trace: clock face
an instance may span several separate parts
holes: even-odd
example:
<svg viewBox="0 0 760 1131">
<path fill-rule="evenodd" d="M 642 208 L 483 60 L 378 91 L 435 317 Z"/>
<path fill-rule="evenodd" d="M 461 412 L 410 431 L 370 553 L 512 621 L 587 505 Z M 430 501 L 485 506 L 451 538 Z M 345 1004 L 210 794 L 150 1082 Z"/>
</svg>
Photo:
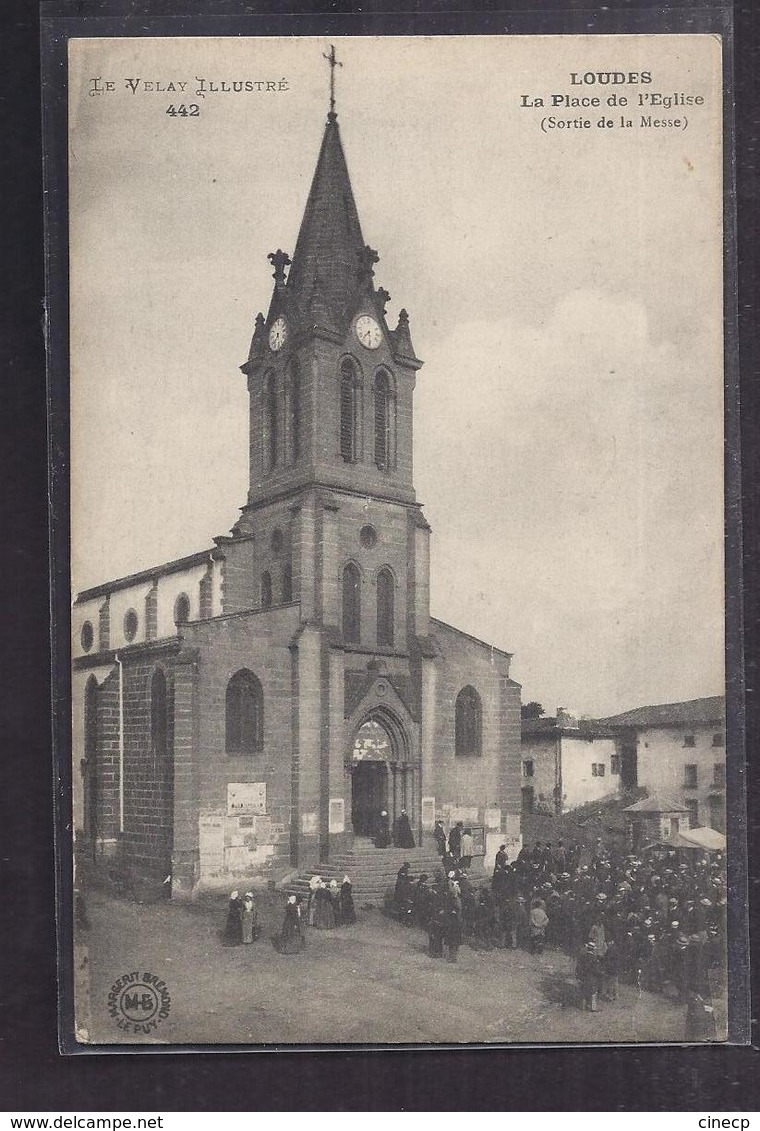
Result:
<svg viewBox="0 0 760 1131">
<path fill-rule="evenodd" d="M 382 339 L 382 333 L 379 325 L 375 319 L 368 315 L 361 315 L 356 322 L 356 332 L 359 342 L 367 349 L 376 349 L 380 346 Z"/>
<path fill-rule="evenodd" d="M 287 339 L 287 323 L 283 317 L 279 317 L 273 324 L 270 329 L 268 338 L 270 349 L 275 352 L 281 350 Z"/>
</svg>

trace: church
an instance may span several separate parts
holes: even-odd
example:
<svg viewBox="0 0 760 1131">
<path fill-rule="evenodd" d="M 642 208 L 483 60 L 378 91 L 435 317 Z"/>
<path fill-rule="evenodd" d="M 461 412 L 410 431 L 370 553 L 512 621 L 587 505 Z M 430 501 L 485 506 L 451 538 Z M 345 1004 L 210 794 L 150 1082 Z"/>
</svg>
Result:
<svg viewBox="0 0 760 1131">
<path fill-rule="evenodd" d="M 373 833 L 383 810 L 391 823 L 405 809 L 417 844 L 429 844 L 436 819 L 448 828 L 461 819 L 475 832 L 476 852 L 487 858 L 505 841 L 512 857 L 520 845 L 521 773 L 520 686 L 510 678 L 511 655 L 430 615 L 429 530 L 413 482 L 413 395 L 421 362 L 413 344 L 409 317 L 403 308 L 394 327 L 386 320 L 387 292 L 375 283 L 376 252 L 364 241 L 332 97 L 319 156 L 294 250 L 270 252 L 274 284 L 267 315 L 257 315 L 249 355 L 241 367 L 249 394 L 249 491 L 235 527 L 201 552 L 81 591 L 73 605 L 73 797 L 76 844 L 92 861 L 154 879 L 175 897 L 189 898 L 201 888 L 250 882 L 329 860 Z"/>
</svg>

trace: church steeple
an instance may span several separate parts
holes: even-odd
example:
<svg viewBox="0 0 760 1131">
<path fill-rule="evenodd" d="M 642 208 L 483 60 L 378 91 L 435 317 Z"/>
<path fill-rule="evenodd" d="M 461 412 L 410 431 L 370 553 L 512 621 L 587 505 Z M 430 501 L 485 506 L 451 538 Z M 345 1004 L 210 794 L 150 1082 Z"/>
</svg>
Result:
<svg viewBox="0 0 760 1131">
<path fill-rule="evenodd" d="M 326 57 L 331 67 L 330 108 L 292 259 L 281 247 L 269 254 L 275 284 L 267 315 L 258 316 L 248 358 L 241 368 L 248 378 L 250 399 L 250 473 L 249 506 L 263 506 L 283 492 L 316 486 L 413 503 L 412 462 L 412 404 L 415 374 L 422 363 L 415 355 L 405 310 L 394 330 L 385 318 L 390 293 L 375 282 L 376 251 L 365 243 L 335 112 L 334 75 L 338 64 L 332 49 Z"/>
<path fill-rule="evenodd" d="M 339 321 L 344 312 L 350 313 L 362 284 L 361 273 L 361 258 L 366 249 L 335 113 L 329 113 L 315 172 L 306 205 L 287 282 L 287 295 L 305 313 L 317 283 L 321 292 L 320 297 Z"/>
</svg>

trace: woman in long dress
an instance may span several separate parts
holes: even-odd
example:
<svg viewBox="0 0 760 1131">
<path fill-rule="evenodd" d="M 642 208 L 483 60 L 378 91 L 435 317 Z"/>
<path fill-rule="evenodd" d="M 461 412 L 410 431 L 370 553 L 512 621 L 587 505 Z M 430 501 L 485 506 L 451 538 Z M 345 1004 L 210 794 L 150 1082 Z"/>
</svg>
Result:
<svg viewBox="0 0 760 1131">
<path fill-rule="evenodd" d="M 240 915 L 242 943 L 249 944 L 255 941 L 258 936 L 258 927 L 256 911 L 252 892 L 246 892 L 243 901 Z"/>
<path fill-rule="evenodd" d="M 237 890 L 231 892 L 228 904 L 227 917 L 223 937 L 225 946 L 234 946 L 239 945 L 242 941 L 242 926 L 241 921 L 242 901 Z"/>
<path fill-rule="evenodd" d="M 306 941 L 303 929 L 303 916 L 301 907 L 295 895 L 290 895 L 287 900 L 284 919 L 281 931 L 273 940 L 275 947 L 280 953 L 292 954 L 305 950 Z"/>
<path fill-rule="evenodd" d="M 319 888 L 316 890 L 314 898 L 315 908 L 314 924 L 315 928 L 325 930 L 335 928 L 335 919 L 332 900 L 329 891 L 325 882 L 321 881 Z"/>
<path fill-rule="evenodd" d="M 313 875 L 309 882 L 309 892 L 306 917 L 308 926 L 312 927 L 315 925 L 316 907 L 316 893 L 322 883 L 321 875 Z"/>
<path fill-rule="evenodd" d="M 352 893 L 352 885 L 348 875 L 344 875 L 340 893 L 341 922 L 345 925 L 355 924 L 357 920 Z"/>
</svg>

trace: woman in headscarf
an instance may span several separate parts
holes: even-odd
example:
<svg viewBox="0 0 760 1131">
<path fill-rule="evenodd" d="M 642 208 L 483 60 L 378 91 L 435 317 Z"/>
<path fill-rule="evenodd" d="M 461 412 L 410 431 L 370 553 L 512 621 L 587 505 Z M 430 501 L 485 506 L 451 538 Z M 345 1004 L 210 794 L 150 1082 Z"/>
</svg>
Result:
<svg viewBox="0 0 760 1131">
<path fill-rule="evenodd" d="M 390 834 L 388 814 L 386 810 L 382 810 L 379 815 L 376 823 L 375 844 L 376 848 L 387 848 L 390 843 Z"/>
<path fill-rule="evenodd" d="M 341 891 L 337 879 L 331 879 L 329 885 L 328 891 L 332 906 L 335 926 L 340 925 L 342 920 L 341 903 Z"/>
<path fill-rule="evenodd" d="M 344 925 L 354 924 L 357 920 L 352 893 L 352 885 L 348 875 L 344 875 L 340 893 L 340 900 L 341 920 Z"/>
<path fill-rule="evenodd" d="M 320 884 L 315 893 L 314 900 L 315 906 L 314 925 L 316 929 L 333 929 L 335 926 L 335 920 L 332 901 L 327 885 L 324 881 L 320 881 Z"/>
<path fill-rule="evenodd" d="M 306 917 L 308 926 L 315 926 L 316 904 L 316 893 L 322 883 L 321 875 L 313 875 L 309 881 L 309 892 Z"/>
<path fill-rule="evenodd" d="M 224 942 L 226 946 L 236 946 L 242 942 L 242 928 L 241 921 L 242 903 L 238 890 L 231 891 L 228 906 L 227 918 L 223 936 Z"/>
<path fill-rule="evenodd" d="M 302 908 L 295 895 L 289 895 L 287 900 L 283 924 L 280 934 L 275 936 L 273 940 L 276 949 L 281 953 L 293 954 L 304 950 L 306 942 L 303 930 Z"/>
<path fill-rule="evenodd" d="M 241 914 L 240 912 L 242 944 L 249 944 L 257 939 L 259 932 L 253 894 L 251 891 L 245 893 L 242 903 Z"/>
</svg>

